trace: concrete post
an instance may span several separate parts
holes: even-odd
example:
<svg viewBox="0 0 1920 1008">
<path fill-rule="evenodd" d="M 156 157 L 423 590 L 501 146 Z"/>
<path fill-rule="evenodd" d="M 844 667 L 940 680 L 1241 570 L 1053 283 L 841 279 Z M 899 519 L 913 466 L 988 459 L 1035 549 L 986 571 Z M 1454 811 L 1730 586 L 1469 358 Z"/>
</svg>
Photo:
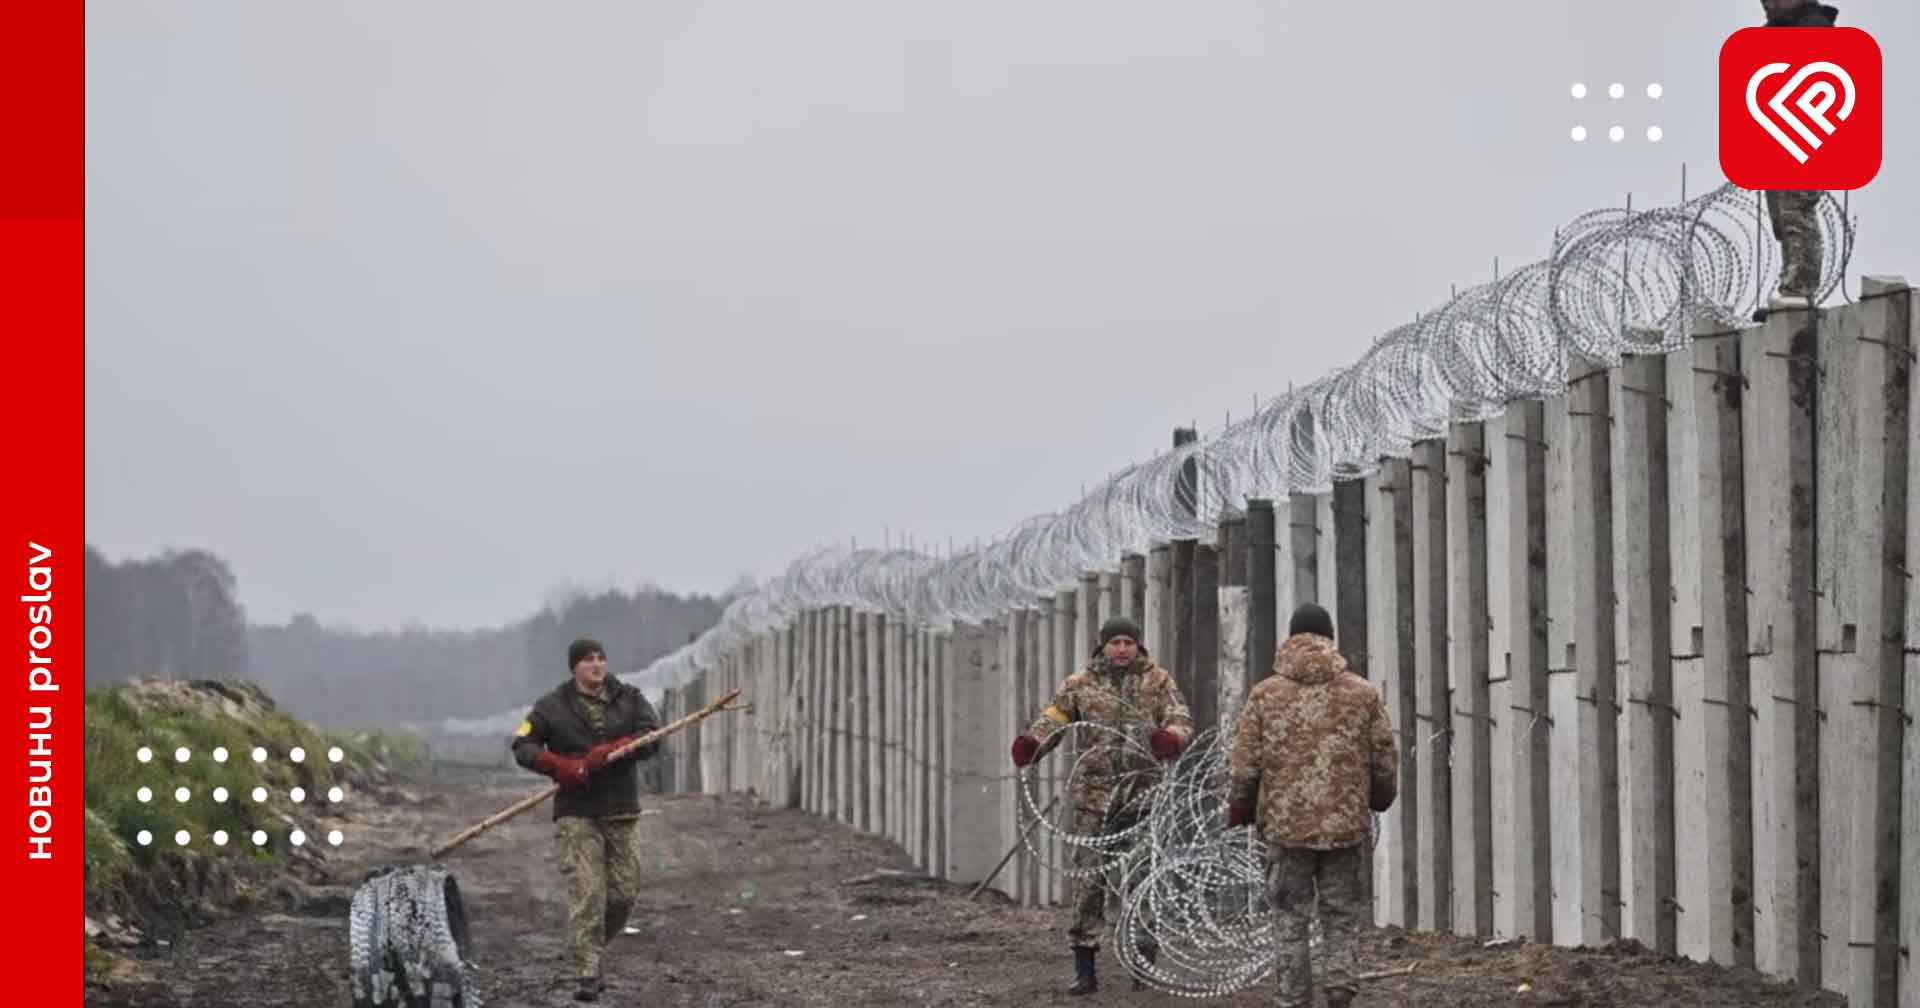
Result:
<svg viewBox="0 0 1920 1008">
<path fill-rule="evenodd" d="M 1448 670 L 1447 623 L 1448 588 L 1446 519 L 1445 444 L 1431 438 L 1413 445 L 1412 474 L 1412 521 L 1415 664 L 1415 738 L 1408 741 L 1417 748 L 1417 824 L 1419 929 L 1450 930 L 1453 924 L 1453 827 L 1451 701 Z"/>
<path fill-rule="evenodd" d="M 814 815 L 826 817 L 825 735 L 825 689 L 826 667 L 825 629 L 821 609 L 812 609 L 803 614 L 806 631 L 807 665 L 805 783 L 807 791 L 806 808 Z"/>
<path fill-rule="evenodd" d="M 934 634 L 932 641 L 934 680 L 929 686 L 932 704 L 929 721 L 932 729 L 929 745 L 934 762 L 928 775 L 931 791 L 929 806 L 930 821 L 929 840 L 931 872 L 935 877 L 951 879 L 949 859 L 949 831 L 952 820 L 951 788 L 952 750 L 949 743 L 954 711 L 952 685 L 957 674 L 953 631 Z"/>
<path fill-rule="evenodd" d="M 1355 669 L 1365 669 L 1369 666 L 1368 645 L 1366 535 L 1368 497 L 1363 480 L 1336 480 L 1331 498 L 1334 536 L 1332 546 L 1334 561 L 1335 605 L 1332 611 L 1342 652 Z"/>
<path fill-rule="evenodd" d="M 1199 542 L 1193 539 L 1179 539 L 1172 542 L 1170 589 L 1172 616 L 1172 630 L 1162 663 L 1172 674 L 1183 696 L 1192 698 L 1194 685 L 1193 658 L 1194 609 L 1193 572 L 1194 555 Z"/>
<path fill-rule="evenodd" d="M 1920 645 L 1920 592 L 1908 588 L 1900 637 L 1906 657 L 1900 709 L 1904 716 L 1904 736 L 1901 747 L 1903 789 L 1899 860 L 1899 939 L 1907 954 L 1901 955 L 1899 981 L 1902 1008 L 1920 1007 L 1920 835 L 1920 760 L 1920 655 L 1913 650 Z M 1920 555 L 1920 463 L 1920 401 L 1920 382 L 1910 382 L 1907 404 L 1906 537 L 1903 570 L 1912 570 L 1912 558 Z M 1915 297 L 1910 287 L 1896 295 L 1891 289 L 1896 281 L 1885 278 L 1868 278 L 1874 281 L 1873 291 L 1889 301 L 1889 331 L 1905 324 L 1907 348 L 1920 348 L 1920 313 L 1914 312 Z M 1863 295 L 1869 290 L 1863 282 Z"/>
<path fill-rule="evenodd" d="M 1753 967 L 1755 959 L 1753 849 L 1752 702 L 1750 676 L 1743 460 L 1741 350 L 1738 332 L 1706 331 L 1695 336 L 1690 373 L 1695 388 L 1692 436 L 1697 439 L 1699 520 L 1701 620 L 1699 705 L 1682 709 L 1681 726 L 1690 730 L 1689 717 L 1701 725 L 1683 750 L 1676 741 L 1676 764 L 1689 768 L 1686 779 L 1699 775 L 1698 802 L 1683 802 L 1692 829 L 1677 828 L 1683 836 L 1703 838 L 1683 846 L 1684 859 L 1676 862 L 1680 905 L 1689 909 L 1681 928 L 1700 927 L 1706 956 L 1724 965 Z"/>
<path fill-rule="evenodd" d="M 1446 715 L 1454 737 L 1453 779 L 1454 929 L 1457 933 L 1484 937 L 1492 933 L 1494 877 L 1493 865 L 1491 728 L 1494 720 L 1490 699 L 1489 625 L 1486 472 L 1488 465 L 1484 425 L 1477 423 L 1452 423 L 1446 436 L 1448 675 L 1453 697 Z"/>
<path fill-rule="evenodd" d="M 1248 502 L 1248 649 L 1246 673 L 1248 688 L 1270 674 L 1278 639 L 1276 591 L 1277 527 L 1273 500 L 1255 499 Z"/>
<path fill-rule="evenodd" d="M 1820 905 L 1819 724 L 1814 584 L 1814 424 L 1819 343 L 1805 313 L 1776 313 L 1767 325 L 1742 336 L 1743 414 L 1751 653 L 1757 723 L 1754 738 L 1756 933 L 1756 964 L 1760 970 L 1812 986 L 1820 983 L 1821 945 L 1818 930 Z"/>
<path fill-rule="evenodd" d="M 1289 542 L 1289 568 L 1281 572 L 1283 590 L 1282 609 L 1278 614 L 1278 623 L 1283 633 L 1295 608 L 1304 603 L 1313 602 L 1325 605 L 1320 590 L 1319 536 L 1317 523 L 1318 499 L 1312 494 L 1294 493 L 1288 499 L 1290 514 L 1286 536 Z"/>
<path fill-rule="evenodd" d="M 1246 646 L 1232 646 L 1232 642 L 1245 641 L 1249 633 L 1249 593 L 1246 587 L 1223 585 L 1217 590 L 1218 622 L 1223 645 L 1219 650 L 1216 719 L 1223 732 L 1236 720 L 1253 679 L 1246 664 L 1248 650 Z"/>
<path fill-rule="evenodd" d="M 1142 625 L 1143 633 L 1148 631 L 1146 620 L 1146 600 L 1147 592 L 1146 575 L 1147 559 L 1145 555 L 1136 553 L 1127 553 L 1122 556 L 1121 567 L 1122 593 L 1122 612 L 1129 617 Z"/>
<path fill-rule="evenodd" d="M 1217 551 L 1212 544 L 1198 543 L 1195 548 L 1192 572 L 1192 669 L 1191 689 L 1182 692 L 1189 705 L 1196 732 L 1218 727 L 1221 640 L 1219 614 L 1219 560 Z"/>
<path fill-rule="evenodd" d="M 867 791 L 867 830 L 882 836 L 886 834 L 887 808 L 884 789 L 887 779 L 886 729 L 888 713 L 885 686 L 886 667 L 885 659 L 887 622 L 883 613 L 868 614 L 867 722 L 862 726 L 862 736 L 866 739 L 868 784 Z"/>
<path fill-rule="evenodd" d="M 1171 594 L 1172 560 L 1172 546 L 1167 543 L 1156 543 L 1152 547 L 1147 558 L 1143 626 L 1149 646 L 1162 665 L 1172 671 L 1177 664 L 1171 648 L 1173 640 Z"/>
<path fill-rule="evenodd" d="M 1102 571 L 1099 576 L 1099 607 L 1100 623 L 1104 624 L 1108 620 L 1122 613 L 1123 597 L 1120 572 L 1114 571 Z"/>
<path fill-rule="evenodd" d="M 1510 744 L 1512 811 L 1510 819 L 1513 862 L 1511 881 L 1502 882 L 1512 893 L 1515 933 L 1546 944 L 1553 941 L 1551 856 L 1552 780 L 1549 762 L 1548 610 L 1547 591 L 1545 411 L 1540 401 L 1510 403 L 1505 419 L 1503 443 L 1490 446 L 1492 453 L 1503 453 L 1506 533 L 1505 564 L 1498 573 L 1507 583 L 1506 608 L 1500 615 L 1507 627 L 1508 711 L 1494 713 L 1510 721 Z"/>
<path fill-rule="evenodd" d="M 686 776 L 686 791 L 690 793 L 706 793 L 707 789 L 703 758 L 706 732 L 702 731 L 702 725 L 696 724 L 685 730 Z M 691 677 L 683 686 L 683 695 L 690 710 L 704 706 L 708 699 L 703 674 Z"/>
<path fill-rule="evenodd" d="M 1243 611 L 1229 615 L 1229 599 L 1235 589 L 1240 589 L 1242 594 L 1249 578 L 1247 548 L 1247 521 L 1244 514 L 1229 514 L 1218 525 L 1216 562 L 1218 583 L 1214 596 L 1216 638 L 1216 690 L 1213 711 L 1217 725 L 1224 726 L 1248 689 L 1247 622 Z"/>
<path fill-rule="evenodd" d="M 1080 668 L 1099 646 L 1099 629 L 1103 621 L 1100 609 L 1103 594 L 1099 586 L 1100 573 L 1091 571 L 1083 574 L 1079 582 L 1077 602 L 1079 616 L 1077 624 L 1081 632 L 1080 649 L 1080 661 L 1074 668 Z"/>
<path fill-rule="evenodd" d="M 1052 681 L 1056 688 L 1066 678 L 1082 667 L 1084 660 L 1077 644 L 1081 634 L 1077 628 L 1078 614 L 1075 592 L 1067 589 L 1056 592 L 1054 614 L 1054 638 L 1052 652 Z M 1047 779 L 1054 794 L 1067 790 L 1070 761 L 1067 753 L 1060 753 L 1045 761 Z M 1050 843 L 1052 862 L 1058 866 L 1068 863 L 1065 859 L 1070 853 L 1066 844 L 1056 838 Z M 1069 898 L 1070 882 L 1055 872 L 1054 896 L 1057 901 Z"/>
<path fill-rule="evenodd" d="M 872 695 L 878 644 L 874 614 L 855 611 L 852 615 L 855 630 L 854 699 L 849 727 L 853 756 L 851 780 L 855 802 L 855 826 L 863 832 L 873 832 L 875 819 L 873 771 L 877 761 L 874 744 L 875 709 Z"/>
<path fill-rule="evenodd" d="M 1333 491 L 1315 495 L 1314 521 L 1318 556 L 1316 593 L 1314 601 L 1327 610 L 1335 625 L 1337 642 L 1341 632 L 1338 581 L 1337 524 L 1334 511 L 1335 501 Z M 1344 651 L 1345 643 L 1339 641 Z"/>
<path fill-rule="evenodd" d="M 1247 519 L 1245 514 L 1231 514 L 1221 520 L 1218 527 L 1217 539 L 1219 586 L 1245 586 L 1248 580 L 1248 558 L 1246 554 L 1247 530 Z"/>
<path fill-rule="evenodd" d="M 1410 928 L 1419 920 L 1417 831 L 1419 791 L 1416 767 L 1419 734 L 1415 720 L 1415 666 L 1411 470 L 1407 460 L 1387 459 L 1367 482 L 1373 507 L 1367 525 L 1368 565 L 1375 575 L 1368 578 L 1369 656 L 1368 677 L 1380 691 L 1400 745 L 1400 793 L 1393 807 L 1382 815 L 1372 871 L 1375 883 L 1374 923 Z"/>
<path fill-rule="evenodd" d="M 863 642 L 857 632 L 856 615 L 850 607 L 842 606 L 835 609 L 838 638 L 838 673 L 834 699 L 836 712 L 834 727 L 835 741 L 835 784 L 837 799 L 836 816 L 842 823 L 858 827 L 861 799 L 857 769 L 861 760 L 855 741 L 859 679 Z"/>
<path fill-rule="evenodd" d="M 1615 607 L 1613 577 L 1611 438 L 1612 415 L 1607 372 L 1594 369 L 1573 379 L 1569 387 L 1573 521 L 1574 654 L 1576 672 L 1578 791 L 1581 814 L 1580 879 L 1581 933 L 1567 936 L 1588 944 L 1602 944 L 1620 937 L 1621 892 L 1619 871 L 1618 734 L 1619 705 L 1616 690 Z"/>
<path fill-rule="evenodd" d="M 1824 593 L 1817 597 L 1823 744 L 1821 753 L 1822 931 L 1825 936 L 1824 986 L 1849 993 L 1851 1005 L 1893 1004 L 1899 994 L 1899 908 L 1904 685 L 1908 484 L 1913 326 L 1910 289 L 1897 278 L 1865 278 L 1860 306 L 1823 318 L 1817 450 L 1818 577 Z M 1920 836 L 1913 823 L 1906 823 L 1907 836 Z M 1833 825 L 1844 825 L 1844 841 Z"/>
<path fill-rule="evenodd" d="M 1017 608 L 1008 615 L 1008 635 L 1012 653 L 1009 666 L 1012 677 L 1012 691 L 1015 701 L 1007 722 L 1010 727 L 1024 725 L 1043 705 L 1038 696 L 1040 689 L 1036 674 L 1035 642 L 1039 620 L 1025 608 Z M 1024 844 L 1017 856 L 1018 899 L 1024 907 L 1038 904 L 1038 864 Z M 1014 812 L 1014 836 L 1022 835 L 1032 818 L 1033 799 L 1039 790 L 1030 774 L 1012 797 Z"/>
<path fill-rule="evenodd" d="M 1674 594 L 1669 535 L 1668 416 L 1670 408 L 1663 357 L 1635 355 L 1608 375 L 1614 420 L 1611 449 L 1615 559 L 1612 591 L 1616 600 L 1616 653 L 1626 662 L 1617 672 L 1623 724 L 1617 757 L 1626 767 L 1626 792 L 1621 798 L 1623 899 L 1626 904 L 1626 934 L 1664 954 L 1676 953 L 1674 750 L 1675 707 L 1672 686 L 1672 599 Z"/>
</svg>

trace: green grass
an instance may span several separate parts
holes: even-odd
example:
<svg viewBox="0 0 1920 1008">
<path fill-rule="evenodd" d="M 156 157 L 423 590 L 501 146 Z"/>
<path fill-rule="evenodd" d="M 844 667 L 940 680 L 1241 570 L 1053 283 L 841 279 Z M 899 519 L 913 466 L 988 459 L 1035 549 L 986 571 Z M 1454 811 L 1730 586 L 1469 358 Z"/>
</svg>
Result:
<svg viewBox="0 0 1920 1008">
<path fill-rule="evenodd" d="M 180 856 L 174 833 L 186 829 L 194 854 L 265 865 L 282 860 L 283 842 L 257 847 L 246 838 L 257 827 L 280 841 L 286 827 L 275 810 L 287 807 L 291 787 L 305 788 L 307 805 L 325 804 L 327 789 L 371 768 L 376 759 L 388 765 L 425 760 L 424 741 L 390 733 L 320 732 L 278 710 L 238 718 L 186 703 L 157 703 L 149 697 L 136 704 L 122 687 L 88 691 L 86 698 L 85 800 L 88 811 L 86 842 L 87 889 L 92 893 L 115 893 L 129 872 L 153 869 L 162 859 Z M 328 764 L 327 751 L 337 744 L 344 752 L 342 765 Z M 214 830 L 225 830 L 230 838 L 223 849 L 208 841 Z M 250 794 L 257 785 L 269 789 L 268 802 L 254 802 Z M 295 745 L 305 749 L 305 761 L 294 765 L 287 755 Z M 182 745 L 191 751 L 188 763 L 177 763 L 173 752 Z M 152 833 L 152 844 L 142 847 L 135 839 L 142 829 Z M 257 764 L 251 756 L 255 747 L 265 748 L 269 758 Z M 215 746 L 229 750 L 224 764 L 212 759 Z M 143 763 L 135 755 L 142 746 L 152 749 L 152 759 Z M 190 788 L 187 802 L 176 801 L 175 789 Z M 227 788 L 226 801 L 214 800 L 215 787 Z M 137 794 L 143 785 L 152 791 L 143 803 Z"/>
</svg>

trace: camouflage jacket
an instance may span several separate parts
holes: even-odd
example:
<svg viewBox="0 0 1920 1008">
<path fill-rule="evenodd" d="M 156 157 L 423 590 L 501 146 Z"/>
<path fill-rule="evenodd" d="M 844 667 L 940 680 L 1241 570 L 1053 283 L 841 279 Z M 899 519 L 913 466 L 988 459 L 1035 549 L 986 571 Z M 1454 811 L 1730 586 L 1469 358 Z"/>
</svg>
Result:
<svg viewBox="0 0 1920 1008">
<path fill-rule="evenodd" d="M 1104 812 L 1113 795 L 1115 784 L 1124 778 L 1137 785 L 1156 781 L 1160 770 L 1150 754 L 1148 736 L 1162 727 L 1177 736 L 1184 746 L 1193 729 L 1190 713 L 1170 673 L 1143 653 L 1129 666 L 1114 670 L 1104 656 L 1095 657 L 1084 669 L 1064 679 L 1050 705 L 1031 724 L 1025 733 L 1040 742 L 1042 756 L 1069 734 L 1060 730 L 1073 723 L 1091 723 L 1120 731 L 1131 745 L 1104 731 L 1086 733 L 1073 779 L 1077 807 L 1086 812 Z"/>
<path fill-rule="evenodd" d="M 1399 763 L 1398 742 L 1376 687 L 1349 670 L 1333 641 L 1315 634 L 1296 634 L 1278 647 L 1272 676 L 1258 683 L 1248 695 L 1229 762 L 1232 802 L 1255 804 L 1257 829 L 1268 844 L 1284 847 L 1334 849 L 1362 844 L 1370 830 L 1369 808 L 1384 811 L 1397 796 Z"/>
</svg>

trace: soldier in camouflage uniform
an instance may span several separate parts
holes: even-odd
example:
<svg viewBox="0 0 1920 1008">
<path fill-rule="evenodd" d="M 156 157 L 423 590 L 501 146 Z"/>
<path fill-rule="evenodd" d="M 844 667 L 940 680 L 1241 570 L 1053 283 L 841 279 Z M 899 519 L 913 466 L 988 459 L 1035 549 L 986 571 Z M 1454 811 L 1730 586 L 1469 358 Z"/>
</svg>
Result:
<svg viewBox="0 0 1920 1008">
<path fill-rule="evenodd" d="M 638 889 L 638 864 L 633 837 L 640 810 L 636 760 L 652 756 L 658 745 L 650 745 L 613 762 L 612 751 L 660 726 L 656 713 L 641 691 L 609 676 L 604 648 L 584 637 L 568 647 L 569 678 L 539 700 L 517 730 L 512 749 L 518 764 L 551 777 L 561 787 L 554 804 L 559 867 L 568 889 L 567 953 L 572 967 L 577 1000 L 593 1002 L 604 988 L 599 961 L 606 943 L 623 930 Z"/>
<path fill-rule="evenodd" d="M 1133 827 L 1145 814 L 1145 796 L 1159 777 L 1158 762 L 1175 758 L 1193 731 L 1189 711 L 1169 672 L 1155 663 L 1142 647 L 1138 625 L 1122 616 L 1105 622 L 1100 631 L 1101 647 L 1085 669 L 1065 678 L 1051 703 L 1011 745 L 1014 766 L 1025 767 L 1060 743 L 1069 733 L 1060 730 L 1077 722 L 1116 730 L 1092 732 L 1085 740 L 1074 778 L 1074 831 L 1078 836 L 1118 833 Z M 1096 869 L 1123 849 L 1076 846 L 1075 867 L 1090 873 L 1075 879 L 1073 920 L 1067 936 L 1076 961 L 1076 978 L 1068 993 L 1087 994 L 1097 990 L 1095 962 L 1104 922 L 1107 887 Z M 1141 953 L 1151 961 L 1154 949 L 1142 947 Z"/>
<path fill-rule="evenodd" d="M 1782 263 L 1777 292 L 1768 305 L 1755 314 L 1761 321 L 1773 310 L 1810 308 L 1819 294 L 1823 245 L 1817 211 L 1824 192 L 1817 190 L 1781 190 L 1766 192 L 1766 201 L 1773 232 L 1781 248 Z M 1768 27 L 1834 27 L 1838 14 L 1837 8 L 1808 0 L 1762 0 Z"/>
<path fill-rule="evenodd" d="M 1319 963 L 1328 1008 L 1345 1008 L 1355 994 L 1355 945 L 1361 921 L 1371 916 L 1361 894 L 1365 844 L 1371 831 L 1370 813 L 1390 808 L 1398 790 L 1398 745 L 1379 693 L 1369 682 L 1350 671 L 1334 643 L 1332 622 L 1325 610 L 1309 603 L 1294 613 L 1287 639 L 1277 650 L 1273 674 L 1250 690 L 1230 757 L 1229 828 L 1251 822 L 1268 849 L 1268 894 L 1280 945 L 1277 968 L 1283 1007 L 1308 1008 L 1312 1005 L 1313 973 L 1308 934 L 1317 899 L 1322 935 Z"/>
</svg>

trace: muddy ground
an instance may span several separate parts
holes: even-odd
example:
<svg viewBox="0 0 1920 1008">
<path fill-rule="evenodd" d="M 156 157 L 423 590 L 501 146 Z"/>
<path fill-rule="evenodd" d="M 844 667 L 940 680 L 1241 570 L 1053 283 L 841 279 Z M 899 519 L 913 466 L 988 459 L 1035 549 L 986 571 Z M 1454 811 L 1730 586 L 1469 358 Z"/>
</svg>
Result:
<svg viewBox="0 0 1920 1008">
<path fill-rule="evenodd" d="M 964 888 L 878 872 L 910 868 L 901 852 L 884 843 L 800 813 L 754 806 L 743 798 L 651 797 L 641 823 L 644 887 L 632 923 L 640 932 L 616 939 L 607 956 L 607 1005 L 688 1006 L 880 1005 L 1192 1004 L 1186 999 L 1151 991 L 1134 994 L 1112 960 L 1103 961 L 1104 990 L 1093 999 L 1064 996 L 1071 972 L 1057 911 L 1023 909 L 989 897 L 969 904 Z M 539 778 L 509 770 L 444 769 L 407 787 L 420 800 L 346 809 L 347 844 L 329 853 L 326 882 L 300 887 L 288 906 L 241 916 L 129 951 L 130 966 L 89 988 L 86 1004 L 108 1008 L 337 1008 L 348 1005 L 347 901 L 369 866 L 422 860 L 426 847 L 537 788 Z M 1650 955 L 1631 945 L 1600 952 L 1525 945 L 1490 950 L 1473 941 L 1384 930 L 1366 936 L 1362 969 L 1381 971 L 1418 963 L 1413 973 L 1368 983 L 1359 1005 L 1842 1005 L 1842 998 L 1769 984 L 1756 975 Z M 550 854 L 551 812 L 544 806 L 481 837 L 447 859 L 465 898 L 483 1003 L 495 1007 L 572 1005 L 570 988 L 559 985 L 564 901 Z M 1235 1006 L 1272 1004 L 1271 987 L 1212 1001 Z"/>
</svg>

